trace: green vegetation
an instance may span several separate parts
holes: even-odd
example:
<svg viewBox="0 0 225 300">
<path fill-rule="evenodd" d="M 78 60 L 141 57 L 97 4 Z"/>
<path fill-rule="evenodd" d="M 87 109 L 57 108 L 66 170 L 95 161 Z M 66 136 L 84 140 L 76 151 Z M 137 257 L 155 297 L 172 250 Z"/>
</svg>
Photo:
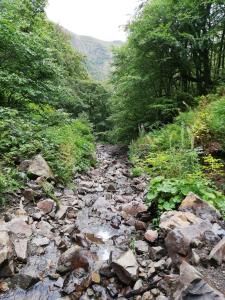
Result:
<svg viewBox="0 0 225 300">
<path fill-rule="evenodd" d="M 92 127 L 104 131 L 104 119 L 107 114 L 104 100 L 109 96 L 104 87 L 90 80 L 86 70 L 83 56 L 74 49 L 71 44 L 71 37 L 60 28 L 47 20 L 44 10 L 46 4 L 45 0 L 30 1 L 26 0 L 17 0 L 13 1 L 3 0 L 0 4 L 0 37 L 1 41 L 0 50 L 0 194 L 15 191 L 26 183 L 26 175 L 19 171 L 18 166 L 23 160 L 32 159 L 36 154 L 41 153 L 54 172 L 55 180 L 64 184 L 69 184 L 75 171 L 84 170 L 94 162 L 94 140 Z M 95 116 L 90 108 L 91 106 L 95 107 Z M 93 122 L 93 126 L 89 123 L 88 118 Z"/>
<path fill-rule="evenodd" d="M 0 191 L 4 193 L 15 190 L 23 185 L 24 180 L 26 180 L 26 175 L 19 172 L 18 166 L 24 160 L 31 159 L 40 152 L 47 161 L 52 169 L 56 180 L 64 184 L 69 184 L 75 171 L 86 170 L 91 163 L 94 163 L 94 154 L 93 135 L 90 125 L 86 119 L 73 119 L 66 113 L 57 111 L 48 106 L 40 107 L 32 104 L 32 107 L 28 108 L 25 113 L 19 112 L 18 110 L 6 108 L 0 108 L 0 139 L 1 137 L 0 150 L 1 171 L 0 180 Z"/>
<path fill-rule="evenodd" d="M 225 146 L 225 7 L 224 0 L 161 0 L 143 1 L 131 22 L 127 25 L 128 41 L 122 46 L 114 50 L 114 67 L 110 86 L 93 81 L 88 75 L 85 63 L 85 57 L 73 48 L 78 49 L 87 56 L 87 67 L 92 76 L 100 80 L 104 79 L 109 69 L 109 63 L 112 59 L 111 44 L 86 37 L 72 36 L 65 30 L 46 19 L 45 10 L 46 0 L 1 0 L 0 5 L 0 183 L 0 193 L 12 192 L 22 186 L 26 181 L 26 175 L 17 168 L 23 160 L 31 159 L 40 152 L 53 170 L 56 182 L 70 184 L 73 174 L 78 170 L 86 170 L 94 161 L 94 143 L 93 130 L 98 138 L 126 144 L 130 144 L 130 157 L 134 164 L 133 175 L 138 176 L 144 171 L 152 177 L 147 200 L 157 216 L 163 211 L 176 208 L 184 197 L 191 191 L 213 204 L 225 215 L 225 178 L 224 174 Z M 44 182 L 43 189 L 47 195 L 54 196 L 52 183 Z"/>
<path fill-rule="evenodd" d="M 225 76 L 225 2 L 220 0 L 152 0 L 141 5 L 134 18 L 127 27 L 129 41 L 115 52 L 115 69 L 112 79 L 115 90 L 111 103 L 112 109 L 111 120 L 114 126 L 112 136 L 115 141 L 129 141 L 137 137 L 141 128 L 151 130 L 172 121 L 175 116 L 188 108 L 197 105 L 195 97 L 208 94 L 217 85 L 224 82 Z"/>
<path fill-rule="evenodd" d="M 175 209 L 189 192 L 192 191 L 218 208 L 225 216 L 225 196 L 221 193 L 225 191 L 224 161 L 219 156 L 224 157 L 225 151 L 224 137 L 225 133 L 225 96 L 213 95 L 212 96 L 202 97 L 198 108 L 185 113 L 181 113 L 175 120 L 173 124 L 169 124 L 158 130 L 153 131 L 148 134 L 144 134 L 135 142 L 131 145 L 130 152 L 131 158 L 135 166 L 134 173 L 137 174 L 137 170 L 141 170 L 147 172 L 152 178 L 148 195 L 147 196 L 147 203 L 155 209 L 159 213 L 166 210 Z"/>
<path fill-rule="evenodd" d="M 108 81 L 110 73 L 112 69 L 111 65 L 113 61 L 113 53 L 112 51 L 114 47 L 122 46 L 122 42 L 118 41 L 114 41 L 110 42 L 100 40 L 92 37 L 86 36 L 82 36 L 72 33 L 71 32 L 72 38 L 72 43 L 75 48 L 86 56 L 86 62 L 87 68 L 92 78 L 98 81 Z"/>
</svg>

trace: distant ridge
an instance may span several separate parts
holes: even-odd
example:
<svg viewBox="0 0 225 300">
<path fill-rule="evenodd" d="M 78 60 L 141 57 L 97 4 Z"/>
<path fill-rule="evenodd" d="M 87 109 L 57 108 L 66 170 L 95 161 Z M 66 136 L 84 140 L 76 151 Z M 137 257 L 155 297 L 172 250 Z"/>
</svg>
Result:
<svg viewBox="0 0 225 300">
<path fill-rule="evenodd" d="M 113 47 L 122 45 L 124 43 L 121 41 L 111 41 L 113 42 L 104 41 L 91 37 L 87 36 L 79 35 L 71 33 L 72 37 L 72 43 L 75 48 L 86 56 L 87 68 L 91 76 L 96 80 L 100 81 L 104 81 L 108 79 L 111 69 L 112 57 L 113 59 L 112 50 Z"/>
</svg>

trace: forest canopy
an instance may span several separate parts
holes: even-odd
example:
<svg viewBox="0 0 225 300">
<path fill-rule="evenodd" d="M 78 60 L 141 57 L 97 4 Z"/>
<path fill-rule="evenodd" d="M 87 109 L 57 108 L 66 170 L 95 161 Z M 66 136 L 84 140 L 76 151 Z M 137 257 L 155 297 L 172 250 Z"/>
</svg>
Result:
<svg viewBox="0 0 225 300">
<path fill-rule="evenodd" d="M 115 89 L 112 104 L 113 115 L 111 119 L 114 125 L 113 135 L 115 139 L 128 141 L 137 136 L 140 128 L 143 127 L 148 130 L 166 123 L 171 122 L 178 113 L 197 104 L 194 97 L 208 93 L 225 80 L 225 4 L 223 0 L 178 0 L 151 0 L 141 6 L 133 20 L 127 27 L 128 35 L 128 42 L 115 52 L 115 69 L 112 79 Z"/>
</svg>

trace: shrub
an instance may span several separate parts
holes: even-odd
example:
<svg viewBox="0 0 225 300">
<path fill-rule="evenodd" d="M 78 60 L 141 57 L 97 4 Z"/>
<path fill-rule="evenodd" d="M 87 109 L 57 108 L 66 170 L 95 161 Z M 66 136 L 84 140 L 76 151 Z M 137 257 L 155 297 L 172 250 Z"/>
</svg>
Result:
<svg viewBox="0 0 225 300">
<path fill-rule="evenodd" d="M 94 163 L 94 141 L 91 127 L 87 120 L 83 119 L 79 119 L 75 120 L 70 118 L 69 114 L 65 113 L 61 111 L 57 111 L 48 106 L 41 107 L 36 105 L 29 105 L 27 112 L 19 112 L 16 110 L 4 108 L 0 108 L 0 161 L 1 165 L 0 176 L 0 193 L 9 192 L 21 186 L 23 180 L 17 170 L 17 166 L 22 160 L 31 159 L 40 152 L 47 161 L 60 182 L 67 184 L 70 182 L 75 171 L 87 169 L 90 165 Z"/>
<path fill-rule="evenodd" d="M 218 208 L 225 215 L 225 196 L 217 190 L 213 183 L 219 176 L 224 178 L 224 162 L 216 157 L 207 153 L 207 147 L 212 142 L 217 142 L 221 147 L 221 151 L 225 152 L 225 98 L 213 95 L 201 98 L 197 109 L 185 113 L 181 113 L 175 120 L 173 124 L 169 124 L 161 128 L 144 135 L 142 134 L 138 140 L 130 145 L 130 156 L 136 170 L 148 173 L 152 178 L 146 202 L 154 208 L 157 215 L 166 210 L 175 209 L 186 195 L 191 191 L 195 193 Z"/>
</svg>

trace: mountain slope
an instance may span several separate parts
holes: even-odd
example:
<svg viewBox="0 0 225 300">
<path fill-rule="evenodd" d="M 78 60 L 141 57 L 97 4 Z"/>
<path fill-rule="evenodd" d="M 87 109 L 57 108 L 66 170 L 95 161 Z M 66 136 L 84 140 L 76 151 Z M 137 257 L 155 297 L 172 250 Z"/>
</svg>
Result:
<svg viewBox="0 0 225 300">
<path fill-rule="evenodd" d="M 72 44 L 77 50 L 85 55 L 87 59 L 87 68 L 91 76 L 95 79 L 101 81 L 107 80 L 111 70 L 112 54 L 112 47 L 123 45 L 121 41 L 114 41 L 110 42 L 99 40 L 95 38 L 87 36 L 82 36 L 72 33 L 71 32 L 72 38 Z"/>
</svg>

